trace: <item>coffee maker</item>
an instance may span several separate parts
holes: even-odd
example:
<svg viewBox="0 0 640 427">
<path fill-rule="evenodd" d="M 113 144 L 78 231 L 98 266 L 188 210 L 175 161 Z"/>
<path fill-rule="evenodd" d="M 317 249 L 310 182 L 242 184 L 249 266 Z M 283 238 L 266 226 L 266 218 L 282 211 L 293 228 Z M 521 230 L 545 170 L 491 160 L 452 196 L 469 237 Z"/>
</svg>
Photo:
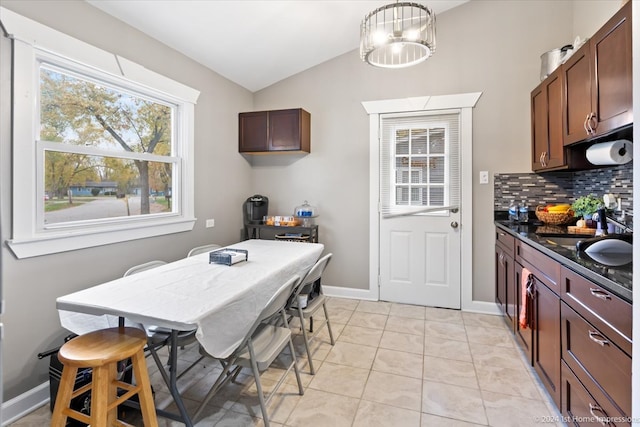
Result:
<svg viewBox="0 0 640 427">
<path fill-rule="evenodd" d="M 243 219 L 245 227 L 245 238 L 251 238 L 255 236 L 249 236 L 249 231 L 246 225 L 255 225 L 263 223 L 263 217 L 268 215 L 268 207 L 269 201 L 266 196 L 258 195 L 253 195 L 247 199 L 243 204 Z"/>
</svg>

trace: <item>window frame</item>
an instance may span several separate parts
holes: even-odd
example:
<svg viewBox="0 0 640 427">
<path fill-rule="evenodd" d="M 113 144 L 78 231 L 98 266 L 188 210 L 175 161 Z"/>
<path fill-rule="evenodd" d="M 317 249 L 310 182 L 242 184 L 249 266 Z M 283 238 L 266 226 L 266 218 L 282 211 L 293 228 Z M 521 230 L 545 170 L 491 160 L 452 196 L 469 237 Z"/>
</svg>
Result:
<svg viewBox="0 0 640 427">
<path fill-rule="evenodd" d="M 1 8 L 2 23 L 13 40 L 13 136 L 13 233 L 8 245 L 18 258 L 25 258 L 157 236 L 192 230 L 196 220 L 194 213 L 194 111 L 199 92 L 180 83 L 149 70 L 133 62 L 90 45 L 5 9 Z M 41 62 L 51 63 L 83 76 L 98 77 L 119 87 L 129 89 L 134 93 L 145 94 L 174 106 L 176 114 L 173 132 L 173 155 L 179 158 L 175 163 L 173 182 L 179 185 L 172 187 L 172 198 L 177 209 L 170 213 L 142 215 L 95 221 L 65 223 L 45 228 L 39 227 L 39 209 L 43 210 L 44 181 L 39 182 L 43 172 L 38 170 L 47 144 L 39 140 L 39 86 Z M 146 157 L 145 152 L 133 155 Z"/>
<path fill-rule="evenodd" d="M 450 131 L 448 122 L 439 122 L 435 121 L 426 125 L 420 122 L 412 123 L 398 124 L 391 127 L 393 136 L 389 137 L 389 152 L 394 161 L 389 163 L 394 171 L 398 171 L 397 165 L 397 159 L 405 157 L 409 159 L 409 164 L 406 168 L 409 173 L 409 183 L 397 183 L 395 173 L 389 175 L 389 203 L 393 208 L 394 212 L 401 213 L 410 214 L 427 209 L 432 209 L 432 212 L 418 212 L 418 214 L 431 214 L 442 215 L 443 213 L 436 209 L 445 207 L 449 205 L 450 196 L 449 192 L 450 190 L 449 173 L 450 169 L 449 146 Z M 423 129 L 428 132 L 433 129 L 443 129 L 445 134 L 444 149 L 443 153 L 439 153 L 435 154 L 430 152 L 421 154 L 415 154 L 411 152 L 413 138 L 409 137 L 408 154 L 398 154 L 395 148 L 397 140 L 396 135 L 398 130 L 406 130 L 411 135 L 415 129 Z M 430 174 L 428 174 L 428 182 L 413 183 L 410 174 L 414 171 L 418 172 L 422 175 L 422 170 L 414 168 L 411 164 L 414 158 L 423 158 L 427 160 L 434 158 L 444 158 L 444 180 L 443 184 L 431 182 Z M 422 189 L 443 188 L 444 198 L 442 206 L 417 204 L 413 203 L 411 191 L 413 188 Z M 397 190 L 402 187 L 408 189 L 409 197 L 407 205 L 398 203 L 397 196 Z M 420 196 L 421 202 L 424 198 Z"/>
</svg>

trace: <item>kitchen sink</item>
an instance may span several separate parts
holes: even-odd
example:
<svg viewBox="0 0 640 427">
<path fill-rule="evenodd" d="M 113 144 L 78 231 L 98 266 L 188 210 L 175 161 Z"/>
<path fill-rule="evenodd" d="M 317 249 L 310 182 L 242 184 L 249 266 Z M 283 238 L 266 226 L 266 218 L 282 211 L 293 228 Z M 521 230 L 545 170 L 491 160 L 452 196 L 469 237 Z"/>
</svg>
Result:
<svg viewBox="0 0 640 427">
<path fill-rule="evenodd" d="M 561 237 L 543 237 L 543 240 L 550 244 L 559 246 L 574 250 L 576 249 L 576 245 L 578 241 L 587 239 L 593 236 L 583 236 L 577 235 L 574 237 L 569 237 L 565 236 Z"/>
</svg>

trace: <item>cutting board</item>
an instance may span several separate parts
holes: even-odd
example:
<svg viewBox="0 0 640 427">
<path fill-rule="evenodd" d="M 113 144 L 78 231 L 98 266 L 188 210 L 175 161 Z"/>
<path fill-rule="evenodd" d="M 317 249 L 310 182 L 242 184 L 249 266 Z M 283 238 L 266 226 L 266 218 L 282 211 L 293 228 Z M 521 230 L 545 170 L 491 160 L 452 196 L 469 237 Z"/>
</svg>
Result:
<svg viewBox="0 0 640 427">
<path fill-rule="evenodd" d="M 569 234 L 578 234 L 583 235 L 594 236 L 596 232 L 595 228 L 582 227 L 572 226 L 568 226 L 567 229 Z"/>
</svg>

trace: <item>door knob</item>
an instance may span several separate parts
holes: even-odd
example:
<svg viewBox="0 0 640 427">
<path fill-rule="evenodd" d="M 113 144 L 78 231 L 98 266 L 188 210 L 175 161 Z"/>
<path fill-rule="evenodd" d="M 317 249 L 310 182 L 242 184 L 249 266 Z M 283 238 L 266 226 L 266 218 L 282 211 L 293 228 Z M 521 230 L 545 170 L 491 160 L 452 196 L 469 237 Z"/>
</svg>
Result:
<svg viewBox="0 0 640 427">
<path fill-rule="evenodd" d="M 456 229 L 459 225 L 457 221 L 452 221 L 450 225 L 451 225 L 451 227 L 455 229 L 455 227 Z"/>
</svg>

